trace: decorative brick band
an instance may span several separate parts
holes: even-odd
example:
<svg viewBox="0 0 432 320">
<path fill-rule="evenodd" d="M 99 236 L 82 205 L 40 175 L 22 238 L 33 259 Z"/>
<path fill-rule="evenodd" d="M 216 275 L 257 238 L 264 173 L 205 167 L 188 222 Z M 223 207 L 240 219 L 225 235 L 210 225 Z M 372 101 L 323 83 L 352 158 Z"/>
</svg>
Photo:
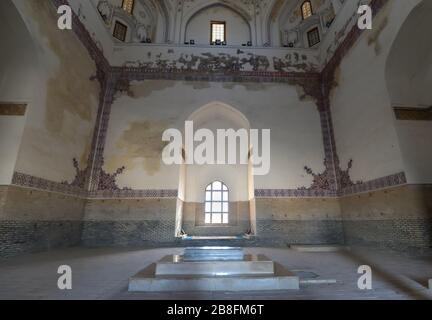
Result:
<svg viewBox="0 0 432 320">
<path fill-rule="evenodd" d="M 130 198 L 134 199 L 139 198 L 177 198 L 178 194 L 177 190 L 118 190 L 96 191 L 91 191 L 89 192 L 79 187 L 64 183 L 60 183 L 18 172 L 14 172 L 12 181 L 12 185 L 34 189 L 38 190 L 58 193 L 80 197 L 87 198 L 100 198 L 107 199 L 111 198 L 115 199 Z"/>
<path fill-rule="evenodd" d="M 327 197 L 325 198 L 331 197 L 335 197 L 336 195 L 334 192 L 325 190 L 297 189 L 256 189 L 255 194 L 256 198 L 306 198 Z"/>
<path fill-rule="evenodd" d="M 92 191 L 88 193 L 88 198 L 95 199 L 129 199 L 152 198 L 178 198 L 178 190 L 166 190 L 127 190 L 105 191 Z"/>
<path fill-rule="evenodd" d="M 336 198 L 361 193 L 370 192 L 408 184 L 404 171 L 396 174 L 380 178 L 366 182 L 361 182 L 345 188 L 342 191 L 336 192 L 329 190 L 297 189 L 259 189 L 255 190 L 255 196 L 258 198 L 307 198 L 309 197 L 314 198 L 318 197 L 331 198 Z"/>
<path fill-rule="evenodd" d="M 224 72 L 187 70 L 170 70 L 149 68 L 129 67 L 111 67 L 110 72 L 111 74 L 120 79 L 129 81 L 152 80 L 167 80 L 190 81 L 202 81 L 225 82 L 282 82 L 299 81 L 314 78 L 312 79 L 320 80 L 320 73 L 316 72 L 279 72 L 257 71 L 228 71 Z"/>
<path fill-rule="evenodd" d="M 397 186 L 406 185 L 407 181 L 406 176 L 404 172 L 401 172 L 396 174 L 380 178 L 359 184 L 354 185 L 343 189 L 338 196 L 344 196 L 373 191 L 384 189 Z"/>
<path fill-rule="evenodd" d="M 69 195 L 81 197 L 85 197 L 87 194 L 87 192 L 81 188 L 67 184 L 55 182 L 45 179 L 18 172 L 14 172 L 12 180 L 12 185 L 30 188 L 39 190 L 59 193 Z"/>
<path fill-rule="evenodd" d="M 141 190 L 119 190 L 87 191 L 81 188 L 67 184 L 55 182 L 22 173 L 15 172 L 13 176 L 12 185 L 30 188 L 39 190 L 59 193 L 92 199 L 129 199 L 152 198 L 178 198 L 178 190 L 167 189 L 155 190 L 157 189 Z M 324 197 L 328 198 L 332 198 L 379 190 L 407 184 L 407 180 L 404 172 L 396 174 L 362 183 L 359 183 L 344 189 L 340 192 L 336 193 L 331 190 L 297 189 L 255 189 L 255 195 L 258 198 L 320 198 Z"/>
</svg>

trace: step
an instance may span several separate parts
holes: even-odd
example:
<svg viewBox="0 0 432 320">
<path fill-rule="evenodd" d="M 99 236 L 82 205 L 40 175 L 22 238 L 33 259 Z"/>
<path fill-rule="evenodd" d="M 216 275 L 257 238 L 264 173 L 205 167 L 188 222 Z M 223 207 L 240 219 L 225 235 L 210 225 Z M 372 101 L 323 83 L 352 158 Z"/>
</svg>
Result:
<svg viewBox="0 0 432 320">
<path fill-rule="evenodd" d="M 231 292 L 254 291 L 299 290 L 299 278 L 275 262 L 275 271 L 274 275 L 246 275 L 224 276 L 187 276 L 183 275 L 171 276 L 155 276 L 156 264 L 153 264 L 137 274 L 129 280 L 129 292 L 190 292 L 203 291 L 212 292 L 216 291 Z"/>
<path fill-rule="evenodd" d="M 231 260 L 221 261 L 184 261 L 182 256 L 167 256 L 157 263 L 155 272 L 156 276 L 175 275 L 197 275 L 218 276 L 241 275 L 274 275 L 274 262 L 262 255 L 244 255 L 243 260 L 235 261 Z"/>
<path fill-rule="evenodd" d="M 238 247 L 189 247 L 184 250 L 183 261 L 218 261 L 239 260 L 243 260 L 244 254 L 243 249 Z"/>
<path fill-rule="evenodd" d="M 321 252 L 339 252 L 341 251 L 350 250 L 350 248 L 346 246 L 338 245 L 290 245 L 290 248 L 296 251 L 303 252 L 314 252 L 316 253 Z"/>
<path fill-rule="evenodd" d="M 248 239 L 249 237 L 245 235 L 237 236 L 191 236 L 187 235 L 182 237 L 183 240 L 191 241 L 198 240 L 237 240 Z"/>
</svg>

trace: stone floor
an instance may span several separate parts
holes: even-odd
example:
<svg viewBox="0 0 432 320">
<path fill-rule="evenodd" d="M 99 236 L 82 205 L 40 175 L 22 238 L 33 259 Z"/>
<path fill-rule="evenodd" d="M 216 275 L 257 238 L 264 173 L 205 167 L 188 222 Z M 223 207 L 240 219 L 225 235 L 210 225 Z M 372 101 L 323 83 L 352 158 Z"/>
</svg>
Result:
<svg viewBox="0 0 432 320">
<path fill-rule="evenodd" d="M 179 299 L 239 299 L 243 300 L 266 299 L 432 299 L 432 291 L 427 288 L 428 279 L 432 279 L 432 254 L 411 256 L 385 251 L 357 248 L 348 251 L 332 252 L 299 252 L 291 249 L 251 248 L 246 249 L 246 253 L 264 254 L 288 268 L 295 271 L 309 279 L 310 275 L 319 275 L 312 280 L 337 280 L 336 284 L 320 284 L 302 283 L 300 291 L 252 292 L 235 293 L 225 292 L 159 293 L 145 294 L 127 292 L 128 278 L 150 264 L 169 254 L 181 253 L 183 249 L 158 249 L 148 250 L 107 248 L 107 249 L 70 248 L 0 260 L 0 299 Z M 60 291 L 57 287 L 57 270 L 60 265 L 68 265 L 72 267 L 73 275 L 73 289 L 69 291 Z M 373 270 L 373 290 L 363 292 L 357 288 L 358 275 L 357 270 L 360 265 L 370 265 Z"/>
</svg>

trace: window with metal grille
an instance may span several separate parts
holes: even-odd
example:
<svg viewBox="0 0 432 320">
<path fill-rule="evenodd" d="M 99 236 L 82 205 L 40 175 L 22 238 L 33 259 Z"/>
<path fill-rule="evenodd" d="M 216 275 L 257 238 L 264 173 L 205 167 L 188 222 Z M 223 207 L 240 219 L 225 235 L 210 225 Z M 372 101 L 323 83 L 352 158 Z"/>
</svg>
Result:
<svg viewBox="0 0 432 320">
<path fill-rule="evenodd" d="M 127 26 L 122 23 L 118 21 L 116 21 L 115 24 L 113 34 L 114 37 L 119 40 L 124 42 L 126 40 L 127 30 Z"/>
<path fill-rule="evenodd" d="M 312 16 L 313 14 L 312 5 L 310 1 L 306 1 L 302 4 L 301 8 L 303 20 L 308 18 Z"/>
<path fill-rule="evenodd" d="M 205 193 L 205 224 L 229 224 L 229 191 L 226 185 L 220 181 L 216 181 L 207 186 Z"/>
<path fill-rule="evenodd" d="M 226 23 L 224 22 L 216 21 L 212 21 L 211 24 L 211 43 L 216 43 L 217 41 L 224 42 L 226 41 Z"/>
<path fill-rule="evenodd" d="M 310 47 L 312 47 L 320 42 L 320 40 L 319 29 L 316 27 L 308 32 L 307 35 L 309 46 Z"/>
<path fill-rule="evenodd" d="M 123 10 L 124 10 L 130 14 L 134 13 L 133 12 L 134 4 L 134 0 L 123 0 L 122 6 Z"/>
</svg>

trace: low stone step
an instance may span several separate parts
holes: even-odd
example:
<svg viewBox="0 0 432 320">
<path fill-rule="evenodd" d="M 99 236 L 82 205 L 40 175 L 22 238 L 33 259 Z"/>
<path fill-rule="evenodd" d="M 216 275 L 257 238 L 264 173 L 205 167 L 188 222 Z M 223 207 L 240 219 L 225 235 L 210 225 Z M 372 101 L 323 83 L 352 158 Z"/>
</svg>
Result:
<svg viewBox="0 0 432 320">
<path fill-rule="evenodd" d="M 314 252 L 318 253 L 319 252 L 336 252 L 350 250 L 350 248 L 346 246 L 338 245 L 290 245 L 290 248 L 296 251 L 303 252 Z"/>
<path fill-rule="evenodd" d="M 129 292 L 183 292 L 206 291 L 221 291 L 230 292 L 253 291 L 295 290 L 299 290 L 299 278 L 275 262 L 275 271 L 274 275 L 254 275 L 216 276 L 212 277 L 208 276 L 186 276 L 182 275 L 172 276 L 155 276 L 156 264 L 153 264 L 136 275 L 129 280 Z"/>
</svg>

